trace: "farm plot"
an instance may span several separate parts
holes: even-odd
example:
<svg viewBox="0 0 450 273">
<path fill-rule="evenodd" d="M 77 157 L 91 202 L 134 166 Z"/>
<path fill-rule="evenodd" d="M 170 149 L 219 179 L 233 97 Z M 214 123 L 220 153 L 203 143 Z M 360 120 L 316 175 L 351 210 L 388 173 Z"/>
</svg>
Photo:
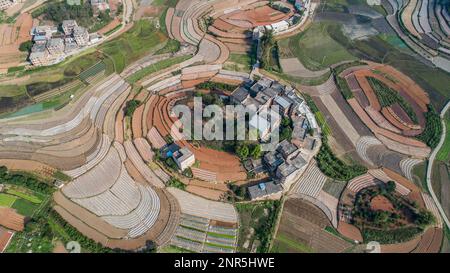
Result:
<svg viewBox="0 0 450 273">
<path fill-rule="evenodd" d="M 0 207 L 9 207 L 16 210 L 20 214 L 26 216 L 32 216 L 37 209 L 38 209 L 40 205 L 43 201 L 45 197 L 44 195 L 37 193 L 25 188 L 12 185 L 7 185 L 6 190 L 2 193 L 0 193 Z"/>
<path fill-rule="evenodd" d="M 296 198 L 290 198 L 285 202 L 280 224 L 273 245 L 271 252 L 291 252 L 295 253 L 302 252 L 321 252 L 319 253 L 329 252 L 333 253 L 342 252 L 352 246 L 352 244 L 330 232 L 331 224 L 328 219 L 321 210 L 304 200 Z"/>
<path fill-rule="evenodd" d="M 281 52 L 281 56 L 283 56 L 283 52 L 287 52 L 292 51 L 286 55 L 294 55 L 307 69 L 315 71 L 327 68 L 331 65 L 344 61 L 355 59 L 346 49 L 330 37 L 328 33 L 328 23 L 313 23 L 309 29 L 293 37 L 288 38 L 286 42 L 280 42 L 279 46 Z"/>
<path fill-rule="evenodd" d="M 272 239 L 276 220 L 280 210 L 280 201 L 265 201 L 251 204 L 238 204 L 236 206 L 240 216 L 239 236 L 238 245 L 238 252 L 249 253 L 247 252 L 256 253 L 265 252 L 269 251 L 269 244 Z"/>
<path fill-rule="evenodd" d="M 155 26 L 148 20 L 138 20 L 131 29 L 118 37 L 100 46 L 99 50 L 103 52 L 107 55 L 112 58 L 116 72 L 122 72 L 124 68 L 141 57 L 151 52 L 155 47 L 168 39 L 161 31 L 156 30 Z"/>
<path fill-rule="evenodd" d="M 228 225 L 222 225 L 215 221 L 209 219 L 186 214 L 181 215 L 180 223 L 176 231 L 174 236 L 169 244 L 169 246 L 177 248 L 180 252 L 192 252 L 215 253 L 231 253 L 235 251 L 236 243 L 236 235 L 237 231 L 235 227 L 231 227 Z"/>
</svg>

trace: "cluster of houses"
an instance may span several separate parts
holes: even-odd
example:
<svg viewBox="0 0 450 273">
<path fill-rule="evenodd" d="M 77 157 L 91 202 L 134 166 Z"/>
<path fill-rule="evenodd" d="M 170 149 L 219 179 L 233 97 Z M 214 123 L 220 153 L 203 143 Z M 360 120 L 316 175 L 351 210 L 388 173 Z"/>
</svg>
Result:
<svg viewBox="0 0 450 273">
<path fill-rule="evenodd" d="M 294 88 L 280 84 L 280 83 L 267 78 L 262 78 L 255 83 L 244 85 L 238 88 L 231 94 L 230 99 L 232 103 L 248 106 L 252 105 L 257 109 L 257 113 L 250 118 L 249 126 L 250 130 L 257 130 L 261 140 L 263 142 L 269 139 L 273 130 L 279 130 L 278 125 L 280 125 L 281 117 L 289 117 L 292 121 L 293 125 L 292 140 L 284 140 L 276 145 L 272 151 L 268 152 L 260 159 L 249 159 L 244 165 L 247 171 L 259 175 L 263 173 L 269 173 L 272 181 L 261 183 L 248 187 L 248 191 L 252 200 L 264 198 L 272 195 L 281 193 L 284 189 L 289 189 L 292 184 L 300 177 L 319 146 L 318 125 L 316 119 L 304 100 L 297 94 Z M 273 110 L 268 110 L 273 105 L 277 105 L 280 113 L 273 113 Z M 277 116 L 276 122 L 263 120 L 264 115 L 271 119 Z M 258 114 L 266 110 L 269 114 L 263 115 Z"/>
<path fill-rule="evenodd" d="M 74 53 L 85 47 L 96 43 L 100 40 L 100 36 L 96 33 L 89 34 L 88 30 L 81 26 L 79 26 L 75 20 L 65 20 L 61 23 L 62 33 L 59 32 L 57 27 L 45 25 L 41 26 L 33 27 L 30 34 L 32 35 L 33 45 L 29 57 L 30 62 L 35 66 L 43 66 L 57 63 L 65 59 L 69 55 Z"/>
</svg>

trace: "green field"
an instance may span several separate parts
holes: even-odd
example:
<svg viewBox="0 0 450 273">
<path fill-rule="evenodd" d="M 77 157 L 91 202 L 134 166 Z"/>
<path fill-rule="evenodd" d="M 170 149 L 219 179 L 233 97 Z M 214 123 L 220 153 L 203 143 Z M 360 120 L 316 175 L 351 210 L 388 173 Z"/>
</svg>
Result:
<svg viewBox="0 0 450 273">
<path fill-rule="evenodd" d="M 289 237 L 289 235 L 279 232 L 273 243 L 272 247 L 271 252 L 278 253 L 312 253 L 313 249 L 297 241 L 293 240 Z"/>
<path fill-rule="evenodd" d="M 33 203 L 25 199 L 17 199 L 12 206 L 13 209 L 16 209 L 17 213 L 18 213 L 25 216 L 32 216 L 34 213 L 39 207 L 39 205 L 35 203 Z"/>
<path fill-rule="evenodd" d="M 238 242 L 237 252 L 251 252 L 253 248 L 256 252 L 261 253 L 268 252 L 269 245 L 273 235 L 275 223 L 279 213 L 281 204 L 280 201 L 263 201 L 265 202 L 249 203 L 244 204 L 242 203 L 235 204 L 238 212 L 240 220 Z M 244 247 L 247 243 L 249 247 Z"/>
<path fill-rule="evenodd" d="M 220 238 L 231 239 L 235 239 L 235 236 L 233 235 L 219 233 L 211 232 L 207 232 L 208 236 Z"/>
<path fill-rule="evenodd" d="M 241 72 L 250 72 L 252 68 L 252 57 L 247 54 L 231 53 L 229 58 L 228 60 L 224 65 L 226 69 Z"/>
<path fill-rule="evenodd" d="M 397 102 L 400 106 L 406 113 L 412 121 L 416 124 L 418 123 L 418 119 L 415 112 L 411 106 L 397 91 L 392 89 L 385 84 L 381 81 L 377 79 L 372 77 L 368 77 L 367 79 L 370 85 L 374 91 L 381 105 L 381 107 L 385 107 L 395 105 Z"/>
<path fill-rule="evenodd" d="M 0 85 L 0 97 L 13 97 L 20 96 L 24 94 L 26 94 L 26 90 L 24 86 L 10 85 Z"/>
<path fill-rule="evenodd" d="M 176 64 L 178 64 L 192 57 L 193 56 L 188 55 L 186 56 L 180 56 L 164 60 L 163 60 L 152 65 L 146 67 L 133 74 L 126 79 L 130 83 L 135 83 L 138 81 L 151 74 L 162 70 L 172 66 Z"/>
<path fill-rule="evenodd" d="M 166 35 L 155 27 L 151 21 L 147 20 L 140 20 L 135 22 L 135 23 L 131 29 L 118 37 L 101 45 L 98 49 L 113 60 L 115 71 L 119 73 L 123 71 L 125 67 L 142 57 L 150 53 L 155 47 L 168 40 Z"/>
<path fill-rule="evenodd" d="M 32 203 L 39 204 L 43 201 L 42 200 L 36 196 L 34 195 L 13 189 L 8 189 L 7 192 L 9 194 L 26 200 Z"/>
<path fill-rule="evenodd" d="M 0 207 L 11 207 L 17 199 L 15 196 L 12 196 L 4 193 L 0 193 Z"/>
<path fill-rule="evenodd" d="M 344 47 L 330 37 L 329 33 L 330 23 L 313 23 L 307 30 L 293 37 L 280 41 L 279 46 L 280 57 L 295 57 L 299 59 L 305 67 L 311 70 L 319 70 L 327 68 L 331 65 L 346 60 L 355 60 L 356 58 L 351 55 Z"/>
<path fill-rule="evenodd" d="M 0 193 L 0 206 L 16 209 L 19 214 L 26 216 L 32 216 L 39 207 L 42 202 L 46 197 L 45 195 L 37 193 L 25 188 L 12 185 L 8 185 L 6 190 L 2 193 Z"/>
<path fill-rule="evenodd" d="M 423 190 L 427 192 L 426 177 L 427 162 L 423 162 L 418 164 L 412 169 L 413 177 L 413 182 Z"/>
<path fill-rule="evenodd" d="M 445 141 L 442 147 L 439 151 L 436 157 L 437 160 L 445 162 L 449 162 L 450 160 L 450 113 L 448 112 L 445 117 L 444 122 L 445 120 L 446 132 L 446 136 Z"/>
<path fill-rule="evenodd" d="M 163 48 L 155 52 L 155 55 L 170 53 L 174 53 L 180 50 L 181 43 L 177 40 L 170 39 Z"/>
</svg>

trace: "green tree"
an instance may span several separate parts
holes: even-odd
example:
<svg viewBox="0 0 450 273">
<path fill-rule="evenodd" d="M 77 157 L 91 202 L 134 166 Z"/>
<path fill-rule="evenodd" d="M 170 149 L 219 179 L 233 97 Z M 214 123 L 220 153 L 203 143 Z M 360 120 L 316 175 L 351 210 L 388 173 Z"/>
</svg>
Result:
<svg viewBox="0 0 450 273">
<path fill-rule="evenodd" d="M 131 117 L 136 109 L 142 103 L 138 100 L 129 100 L 131 101 L 127 101 L 125 108 L 125 114 L 126 116 Z"/>
<path fill-rule="evenodd" d="M 388 194 L 389 192 L 389 194 L 394 192 L 396 188 L 396 185 L 394 181 L 388 181 L 386 184 L 386 190 Z"/>
<path fill-rule="evenodd" d="M 430 211 L 426 210 L 422 210 L 416 215 L 415 224 L 416 224 L 423 227 L 434 223 L 435 222 L 435 218 L 433 214 Z"/>
<path fill-rule="evenodd" d="M 262 153 L 261 149 L 261 145 L 260 144 L 256 144 L 254 145 L 253 145 L 250 153 L 251 157 L 256 158 L 254 159 L 260 158 Z"/>
<path fill-rule="evenodd" d="M 31 41 L 26 41 L 20 44 L 19 49 L 19 50 L 23 52 L 27 52 L 31 51 L 31 49 L 33 45 L 32 41 L 30 40 Z"/>
<path fill-rule="evenodd" d="M 249 153 L 249 149 L 248 145 L 244 144 L 240 145 L 239 145 L 236 150 L 237 155 L 242 159 L 244 159 L 248 157 Z"/>
</svg>

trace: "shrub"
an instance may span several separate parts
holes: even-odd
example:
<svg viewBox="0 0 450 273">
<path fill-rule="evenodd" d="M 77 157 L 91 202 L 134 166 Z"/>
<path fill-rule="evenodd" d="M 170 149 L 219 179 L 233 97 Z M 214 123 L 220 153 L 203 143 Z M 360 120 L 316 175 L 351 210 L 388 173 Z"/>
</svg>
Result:
<svg viewBox="0 0 450 273">
<path fill-rule="evenodd" d="M 129 100 L 131 101 L 127 101 L 125 108 L 125 115 L 129 117 L 132 117 L 133 114 L 136 109 L 140 106 L 141 102 L 142 101 L 136 100 Z"/>
<path fill-rule="evenodd" d="M 177 188 L 183 190 L 185 190 L 186 187 L 187 186 L 178 179 L 173 177 L 167 182 L 167 186 Z"/>
<path fill-rule="evenodd" d="M 355 165 L 348 165 L 334 155 L 331 149 L 324 138 L 323 143 L 318 153 L 315 158 L 321 171 L 326 175 L 334 179 L 344 181 L 348 181 L 354 178 L 367 172 L 367 168 L 361 165 L 353 164 Z"/>
<path fill-rule="evenodd" d="M 31 49 L 33 45 L 32 41 L 30 40 L 31 41 L 26 41 L 20 44 L 19 49 L 19 50 L 23 52 L 27 52 L 31 51 Z"/>
<path fill-rule="evenodd" d="M 428 107 L 428 111 L 425 115 L 426 121 L 426 125 L 424 130 L 421 134 L 417 136 L 418 139 L 426 143 L 429 147 L 434 148 L 438 145 L 442 131 L 442 125 L 441 120 L 439 115 L 431 104 L 429 104 Z"/>
</svg>

